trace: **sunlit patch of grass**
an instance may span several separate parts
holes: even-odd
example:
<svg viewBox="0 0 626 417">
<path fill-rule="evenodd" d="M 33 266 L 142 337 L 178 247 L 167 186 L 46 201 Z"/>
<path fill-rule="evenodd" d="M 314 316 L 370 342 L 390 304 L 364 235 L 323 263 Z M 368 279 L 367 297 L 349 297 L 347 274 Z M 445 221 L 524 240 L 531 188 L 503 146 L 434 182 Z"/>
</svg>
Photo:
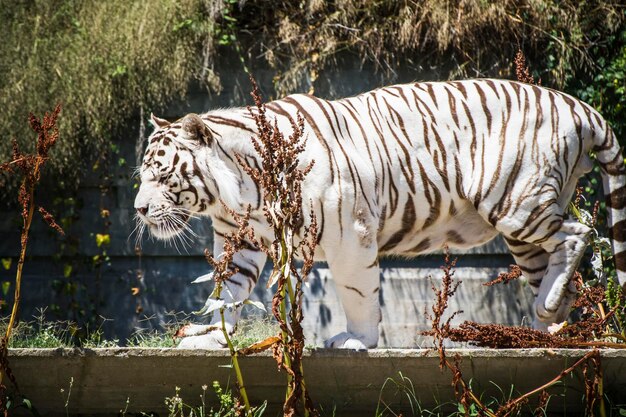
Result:
<svg viewBox="0 0 626 417">
<path fill-rule="evenodd" d="M 265 316 L 256 316 L 240 320 L 237 325 L 237 328 L 231 339 L 235 348 L 239 349 L 250 346 L 255 343 L 277 335 L 280 330 L 278 324 L 273 320 Z"/>
<path fill-rule="evenodd" d="M 151 329 L 137 329 L 127 340 L 126 344 L 128 347 L 149 348 L 173 348 L 178 344 L 174 338 L 174 333 L 173 329 L 162 331 Z"/>
<path fill-rule="evenodd" d="M 32 321 L 27 322 L 23 321 L 19 322 L 13 329 L 9 343 L 9 348 L 68 348 L 73 346 L 73 337 L 78 328 L 73 323 L 66 321 L 49 321 L 45 319 L 44 313 L 42 310 L 39 315 Z M 8 319 L 4 318 L 0 323 L 0 332 L 5 333 L 8 323 Z"/>
<path fill-rule="evenodd" d="M 46 319 L 44 309 L 30 321 L 20 321 L 13 330 L 9 348 L 70 348 L 78 346 L 91 349 L 98 348 L 112 348 L 120 346 L 120 339 L 106 339 L 102 324 L 97 330 L 81 329 L 74 323 L 69 321 L 53 321 Z M 187 321 L 185 316 L 184 320 L 177 315 L 160 329 L 137 328 L 125 342 L 127 347 L 148 348 L 175 348 L 178 342 L 174 336 L 177 330 Z M 255 316 L 240 320 L 232 340 L 236 349 L 244 348 L 278 334 L 279 330 L 278 324 L 269 317 L 259 316 Z M 0 332 L 6 331 L 7 319 L 2 319 L 0 323 Z"/>
<path fill-rule="evenodd" d="M 89 349 L 98 348 L 110 348 L 119 347 L 119 339 L 107 339 L 104 337 L 104 333 L 102 329 L 97 329 L 96 331 L 88 332 L 85 337 L 81 341 L 81 346 L 85 348 L 91 348 Z"/>
</svg>

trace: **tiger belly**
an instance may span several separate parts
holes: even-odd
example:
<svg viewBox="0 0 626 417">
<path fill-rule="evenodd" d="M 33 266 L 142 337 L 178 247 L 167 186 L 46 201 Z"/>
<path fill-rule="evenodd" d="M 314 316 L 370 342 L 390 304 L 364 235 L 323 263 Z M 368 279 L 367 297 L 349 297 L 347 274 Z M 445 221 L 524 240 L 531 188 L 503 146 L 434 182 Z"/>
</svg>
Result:
<svg viewBox="0 0 626 417">
<path fill-rule="evenodd" d="M 485 244 L 498 235 L 498 231 L 481 217 L 471 203 L 462 200 L 454 206 L 458 207 L 452 212 L 442 217 L 430 226 L 424 229 L 417 229 L 405 234 L 403 239 L 391 249 L 389 243 L 393 241 L 393 237 L 397 232 L 392 232 L 391 227 L 387 227 L 377 236 L 381 254 L 412 256 L 436 252 L 446 247 L 457 249 L 467 249 Z M 415 210 L 419 212 L 419 205 Z"/>
</svg>

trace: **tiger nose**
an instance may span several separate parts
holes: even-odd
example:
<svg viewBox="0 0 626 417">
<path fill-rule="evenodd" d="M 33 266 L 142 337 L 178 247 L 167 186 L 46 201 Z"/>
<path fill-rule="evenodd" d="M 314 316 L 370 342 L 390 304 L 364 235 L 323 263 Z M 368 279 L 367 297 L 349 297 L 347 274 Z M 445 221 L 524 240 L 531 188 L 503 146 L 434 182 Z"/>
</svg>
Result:
<svg viewBox="0 0 626 417">
<path fill-rule="evenodd" d="M 148 211 L 148 207 L 147 206 L 145 207 L 140 207 L 136 208 L 136 211 L 141 215 L 146 216 Z"/>
</svg>

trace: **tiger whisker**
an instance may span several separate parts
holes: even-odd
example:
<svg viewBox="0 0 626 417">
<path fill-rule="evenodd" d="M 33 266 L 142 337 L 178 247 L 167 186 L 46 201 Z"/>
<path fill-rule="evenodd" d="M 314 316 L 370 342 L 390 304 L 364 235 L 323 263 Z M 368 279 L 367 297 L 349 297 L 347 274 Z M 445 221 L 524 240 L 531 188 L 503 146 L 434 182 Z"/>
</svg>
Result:
<svg viewBox="0 0 626 417">
<path fill-rule="evenodd" d="M 162 231 L 167 235 L 171 235 L 171 238 L 166 240 L 168 241 L 180 255 L 181 251 L 177 242 L 178 241 L 180 242 L 183 249 L 188 253 L 187 247 L 188 243 L 181 239 L 180 231 L 180 227 L 176 227 L 176 218 L 168 216 L 164 220 L 160 225 Z"/>
<path fill-rule="evenodd" d="M 138 178 L 140 175 L 142 166 L 141 165 L 134 167 L 132 170 L 131 178 Z"/>
<path fill-rule="evenodd" d="M 190 219 L 199 219 L 200 217 L 195 213 L 187 209 L 186 209 L 179 207 L 175 207 L 171 209 L 172 213 L 185 215 L 186 216 Z"/>
<path fill-rule="evenodd" d="M 198 235 L 193 231 L 188 223 L 180 218 L 176 217 L 171 217 L 172 221 L 181 228 L 183 232 L 187 232 L 192 235 L 191 236 L 195 238 L 199 238 L 199 235 Z"/>
<path fill-rule="evenodd" d="M 140 248 L 143 235 L 143 233 L 145 229 L 145 224 L 136 213 L 134 217 L 135 222 L 135 226 L 134 228 L 129 235 L 127 239 L 127 243 L 128 243 L 133 235 L 135 235 L 135 246 Z"/>
<path fill-rule="evenodd" d="M 198 237 L 190 228 L 186 223 L 185 225 L 183 225 L 178 235 L 178 237 L 182 243 L 186 246 L 187 246 L 191 247 L 194 241 L 194 237 Z"/>
<path fill-rule="evenodd" d="M 143 237 L 146 227 L 146 225 L 142 223 L 140 227 L 136 238 L 135 245 L 137 247 L 141 247 L 141 242 L 142 244 Z"/>
</svg>

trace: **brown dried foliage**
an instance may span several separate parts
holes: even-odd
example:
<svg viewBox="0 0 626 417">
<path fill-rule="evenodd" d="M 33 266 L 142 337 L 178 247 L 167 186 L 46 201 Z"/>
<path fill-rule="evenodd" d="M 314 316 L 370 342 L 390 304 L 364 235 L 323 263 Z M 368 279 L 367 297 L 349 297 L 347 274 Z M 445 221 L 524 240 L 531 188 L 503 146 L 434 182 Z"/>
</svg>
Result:
<svg viewBox="0 0 626 417">
<path fill-rule="evenodd" d="M 25 153 L 20 150 L 17 140 L 13 140 L 11 161 L 0 164 L 0 171 L 12 175 L 22 175 L 22 181 L 18 193 L 18 201 L 22 209 L 22 217 L 25 224 L 28 220 L 33 202 L 34 190 L 41 177 L 42 168 L 49 159 L 49 151 L 57 142 L 59 135 L 57 120 L 62 107 L 58 103 L 52 113 L 46 112 L 42 121 L 31 113 L 29 117 L 29 124 L 31 128 L 37 135 L 34 154 Z M 63 232 L 50 213 L 40 207 L 39 211 L 48 225 L 63 235 Z M 25 247 L 27 243 L 28 233 L 22 233 L 21 246 Z"/>
<path fill-rule="evenodd" d="M 227 211 L 238 226 L 236 231 L 224 234 L 224 240 L 223 251 L 219 258 L 215 258 L 207 248 L 204 252 L 207 261 L 214 269 L 213 277 L 216 283 L 222 283 L 229 280 L 229 278 L 238 273 L 238 269 L 232 263 L 235 253 L 250 245 L 259 246 L 255 237 L 254 230 L 250 227 L 249 223 L 251 208 L 249 205 L 242 216 L 229 208 L 222 202 L 223 209 Z"/>
<path fill-rule="evenodd" d="M 302 184 L 306 176 L 312 169 L 314 161 L 310 161 L 303 169 L 299 168 L 300 163 L 299 156 L 305 149 L 305 143 L 303 139 L 304 121 L 300 114 L 296 122 L 292 121 L 292 133 L 287 139 L 279 129 L 276 120 L 273 124 L 268 118 L 256 82 L 251 78 L 255 108 L 248 108 L 257 125 L 258 136 L 251 138 L 254 148 L 261 160 L 260 167 L 252 167 L 244 158 L 237 156 L 238 161 L 245 171 L 261 189 L 263 194 L 263 210 L 267 221 L 274 231 L 274 239 L 268 247 L 260 243 L 259 247 L 267 253 L 274 263 L 274 270 L 270 278 L 270 285 L 276 276 L 277 288 L 272 301 L 272 312 L 279 324 L 281 335 L 272 345 L 274 355 L 279 367 L 288 374 L 288 393 L 283 408 L 285 417 L 297 414 L 300 406 L 304 407 L 305 414 L 317 415 L 304 382 L 302 359 L 304 348 L 304 335 L 302 325 L 302 286 L 312 267 L 318 232 L 317 220 L 313 211 L 309 214 L 310 222 L 308 226 L 304 226 L 302 193 Z M 299 271 L 295 263 L 295 254 L 300 254 L 304 261 L 303 265 Z M 290 306 L 288 317 L 285 315 L 286 305 L 285 297 L 288 297 Z M 287 275 L 280 269 L 287 266 Z M 295 242 L 296 235 L 300 237 L 300 242 Z"/>
<path fill-rule="evenodd" d="M 618 0 L 588 3 L 569 0 L 559 2 L 506 0 L 496 1 L 471 0 L 448 2 L 437 0 L 378 2 L 360 0 L 289 2 L 273 2 L 270 8 L 266 2 L 248 0 L 236 16 L 246 29 L 239 32 L 247 56 L 260 56 L 277 69 L 276 86 L 279 95 L 303 90 L 308 84 L 314 87 L 322 72 L 335 70 L 345 51 L 355 53 L 364 63 L 369 62 L 386 76 L 382 77 L 387 84 L 399 76 L 394 71 L 411 65 L 428 67 L 437 72 L 436 78 L 444 79 L 501 75 L 510 68 L 510 58 L 520 44 L 538 58 L 549 44 L 555 43 L 561 46 L 551 51 L 556 59 L 556 66 L 547 74 L 552 84 L 563 87 L 565 67 L 593 66 L 588 48 L 595 43 L 594 36 L 563 37 L 571 33 L 611 32 L 623 19 Z"/>
<path fill-rule="evenodd" d="M 579 289 L 579 295 L 573 307 L 578 308 L 581 315 L 579 320 L 571 324 L 566 325 L 553 333 L 549 333 L 520 326 L 506 326 L 498 324 L 482 324 L 469 321 L 465 321 L 457 328 L 450 328 L 447 335 L 452 341 L 469 343 L 480 347 L 503 348 L 570 348 L 612 346 L 612 344 L 597 340 L 602 334 L 614 312 L 610 311 L 605 314 L 599 314 L 598 310 L 605 297 L 604 288 L 600 286 L 593 287 L 583 286 L 582 278 L 578 272 L 574 277 Z"/>
<path fill-rule="evenodd" d="M 258 136 L 251 138 L 254 148 L 261 160 L 260 168 L 251 166 L 242 157 L 237 156 L 238 161 L 246 172 L 263 191 L 264 206 L 263 210 L 269 224 L 273 226 L 277 236 L 268 254 L 276 261 L 280 252 L 279 243 L 283 227 L 295 231 L 299 231 L 303 224 L 302 201 L 302 183 L 305 177 L 312 169 L 315 161 L 310 161 L 308 165 L 303 169 L 298 168 L 300 163 L 299 156 L 305 149 L 305 143 L 303 139 L 304 125 L 304 120 L 299 113 L 296 121 L 292 121 L 292 134 L 286 139 L 279 129 L 276 120 L 273 125 L 267 118 L 265 109 L 256 82 L 251 78 L 253 86 L 252 96 L 255 103 L 255 108 L 247 108 L 254 119 L 258 130 Z M 305 230 L 303 235 L 307 237 L 309 232 Z"/>
<path fill-rule="evenodd" d="M 64 232 L 60 225 L 57 223 L 52 214 L 51 214 L 44 208 L 40 206 L 38 208 L 39 213 L 42 215 L 43 219 L 46 223 L 46 224 L 59 233 L 59 234 L 64 235 Z"/>
<path fill-rule="evenodd" d="M 526 58 L 520 48 L 515 56 L 514 61 L 516 76 L 518 81 L 525 83 L 531 84 L 535 84 L 534 78 L 530 73 L 529 68 L 526 63 Z"/>
<path fill-rule="evenodd" d="M 451 328 L 447 335 L 450 340 L 457 342 L 468 342 L 471 344 L 482 347 L 501 348 L 518 348 L 541 347 L 556 347 L 555 337 L 549 333 L 544 332 L 520 326 L 506 326 L 498 324 L 482 324 L 469 321 L 465 321 L 456 328 Z"/>
<path fill-rule="evenodd" d="M 519 278 L 522 274 L 521 268 L 517 265 L 509 265 L 509 272 L 504 272 L 499 274 L 497 278 L 482 285 L 486 286 L 492 286 L 499 283 L 508 284 L 509 282 Z"/>
<path fill-rule="evenodd" d="M 443 269 L 444 275 L 440 289 L 433 286 L 436 301 L 431 314 L 426 314 L 432 324 L 432 329 L 421 334 L 434 336 L 435 348 L 439 354 L 440 368 L 448 368 L 452 375 L 452 384 L 458 401 L 468 410 L 473 404 L 477 409 L 479 415 L 492 416 L 508 416 L 519 412 L 522 406 L 527 403 L 532 396 L 539 395 L 539 404 L 535 410 L 535 415 L 541 415 L 545 409 L 549 396 L 547 389 L 578 369 L 582 369 L 585 382 L 587 415 L 598 405 L 603 408 L 602 395 L 602 376 L 599 351 L 595 349 L 586 354 L 574 364 L 546 383 L 531 391 L 510 400 L 493 410 L 485 406 L 464 380 L 458 355 L 452 361 L 447 358 L 444 347 L 444 341 L 465 342 L 478 346 L 496 348 L 540 348 L 623 347 L 625 345 L 607 342 L 597 341 L 596 336 L 601 334 L 613 312 L 602 315 L 598 314 L 598 303 L 604 301 L 604 294 L 596 287 L 582 287 L 582 279 L 579 274 L 574 275 L 581 289 L 576 305 L 582 309 L 582 319 L 578 322 L 564 327 L 554 333 L 549 333 L 518 326 L 506 326 L 495 324 L 482 324 L 466 321 L 457 327 L 452 327 L 449 322 L 458 312 L 453 313 L 447 320 L 443 319 L 449 300 L 454 294 L 461 282 L 453 280 L 453 265 L 446 249 Z M 510 274 L 517 270 L 512 266 Z"/>
<path fill-rule="evenodd" d="M 277 336 L 273 336 L 259 342 L 253 344 L 249 346 L 238 350 L 237 353 L 240 356 L 245 356 L 260 353 L 271 348 L 276 344 L 280 342 L 281 338 Z"/>
<path fill-rule="evenodd" d="M 448 248 L 445 246 L 444 264 L 441 268 L 443 272 L 441 287 L 437 288 L 431 281 L 431 287 L 435 295 L 435 303 L 432 307 L 432 314 L 425 312 L 426 317 L 432 322 L 431 330 L 423 332 L 422 334 L 434 337 L 436 347 L 440 356 L 440 369 L 444 369 L 445 361 L 444 343 L 451 329 L 450 323 L 453 318 L 462 311 L 455 312 L 443 322 L 444 314 L 448 307 L 448 301 L 454 294 L 460 285 L 460 281 L 454 282 L 453 278 L 455 265 L 458 259 L 451 260 L 449 255 Z"/>
</svg>

